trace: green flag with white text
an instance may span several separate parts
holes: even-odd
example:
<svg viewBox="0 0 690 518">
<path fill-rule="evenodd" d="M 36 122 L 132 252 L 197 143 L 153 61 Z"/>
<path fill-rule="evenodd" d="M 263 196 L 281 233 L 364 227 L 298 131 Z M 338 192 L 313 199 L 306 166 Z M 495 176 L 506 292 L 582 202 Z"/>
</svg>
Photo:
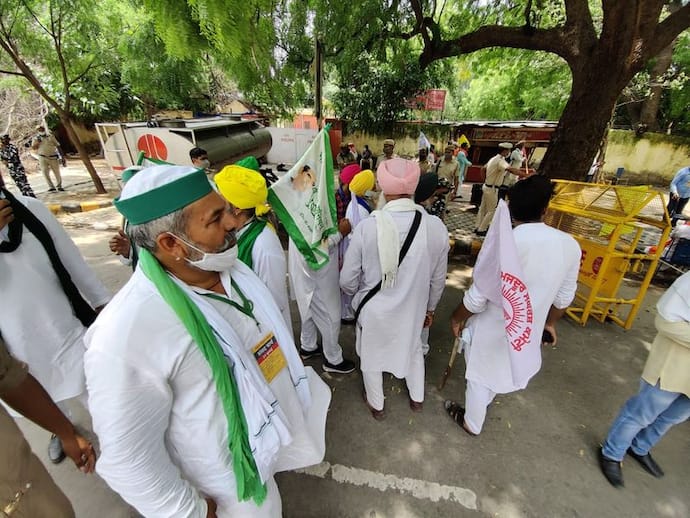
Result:
<svg viewBox="0 0 690 518">
<path fill-rule="evenodd" d="M 319 269 L 327 263 L 329 259 L 326 238 L 337 231 L 337 222 L 335 198 L 333 163 L 327 125 L 317 136 L 305 153 L 289 171 L 270 187 L 268 194 L 268 202 L 311 269 Z"/>
</svg>

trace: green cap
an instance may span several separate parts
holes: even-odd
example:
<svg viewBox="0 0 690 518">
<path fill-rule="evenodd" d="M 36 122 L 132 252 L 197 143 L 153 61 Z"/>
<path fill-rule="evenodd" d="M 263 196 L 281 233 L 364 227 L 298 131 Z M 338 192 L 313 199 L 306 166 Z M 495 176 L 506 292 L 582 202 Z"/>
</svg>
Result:
<svg viewBox="0 0 690 518">
<path fill-rule="evenodd" d="M 120 197 L 114 200 L 114 205 L 123 216 L 133 225 L 146 223 L 177 211 L 214 191 L 203 170 L 187 166 L 177 166 L 161 165 L 147 168 L 146 173 L 133 176 L 126 184 L 123 189 Z"/>
</svg>

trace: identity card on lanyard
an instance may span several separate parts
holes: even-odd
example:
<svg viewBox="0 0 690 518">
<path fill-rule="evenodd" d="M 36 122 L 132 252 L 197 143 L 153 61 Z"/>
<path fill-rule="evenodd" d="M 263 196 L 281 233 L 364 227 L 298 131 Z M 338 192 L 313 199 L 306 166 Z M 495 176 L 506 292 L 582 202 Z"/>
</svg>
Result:
<svg viewBox="0 0 690 518">
<path fill-rule="evenodd" d="M 260 340 L 252 349 L 255 358 L 264 376 L 268 382 L 271 382 L 287 364 L 285 357 L 273 333 L 270 332 Z"/>
</svg>

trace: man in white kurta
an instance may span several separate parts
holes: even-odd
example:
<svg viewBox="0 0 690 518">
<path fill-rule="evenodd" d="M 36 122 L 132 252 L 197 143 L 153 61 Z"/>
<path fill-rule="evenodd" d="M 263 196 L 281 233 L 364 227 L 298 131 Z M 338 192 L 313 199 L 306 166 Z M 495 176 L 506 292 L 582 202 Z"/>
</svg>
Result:
<svg viewBox="0 0 690 518">
<path fill-rule="evenodd" d="M 366 192 L 374 189 L 375 185 L 375 177 L 373 171 L 369 170 L 359 172 L 355 175 L 350 183 L 349 188 L 351 194 L 351 198 L 346 208 L 345 217 L 350 223 L 352 229 L 354 230 L 362 220 L 370 216 L 371 208 L 364 197 Z M 341 306 L 342 322 L 354 323 L 354 311 L 352 307 L 352 296 L 341 291 Z M 343 261 L 352 236 L 352 232 L 340 242 L 340 260 Z"/>
<path fill-rule="evenodd" d="M 301 321 L 300 342 L 300 354 L 304 360 L 321 355 L 317 342 L 319 331 L 322 339 L 323 369 L 328 372 L 347 374 L 353 372 L 355 368 L 354 362 L 343 357 L 342 348 L 339 343 L 339 337 L 341 322 L 341 298 L 338 280 L 339 276 L 338 261 L 338 244 L 351 231 L 348 219 L 342 219 L 338 224 L 339 232 L 328 237 L 329 261 L 317 271 L 310 267 L 291 239 L 288 248 L 288 264 L 289 278 L 297 303 Z"/>
<path fill-rule="evenodd" d="M 132 238 L 141 253 L 135 273 L 90 329 L 86 337 L 85 368 L 94 425 L 102 449 L 97 469 L 103 480 L 146 517 L 281 517 L 281 502 L 273 473 L 318 463 L 323 459 L 325 419 L 331 391 L 312 370 L 303 366 L 282 315 L 267 288 L 249 268 L 236 258 L 237 251 L 227 203 L 211 189 L 202 170 L 175 166 L 157 166 L 129 181 L 116 205 L 129 221 Z M 259 485 L 247 486 L 247 480 L 263 482 L 263 496 Z M 237 454 L 248 460 L 238 466 Z M 179 306 L 178 291 L 186 302 Z"/>
<path fill-rule="evenodd" d="M 360 223 L 355 230 L 341 271 L 340 284 L 343 291 L 353 295 L 353 307 L 357 308 L 370 290 L 385 276 L 381 289 L 362 309 L 356 324 L 356 347 L 360 357 L 366 397 L 373 416 L 377 419 L 383 418 L 384 401 L 382 372 L 388 372 L 407 381 L 411 409 L 420 411 L 424 398 L 424 361 L 420 336 L 423 326 L 429 326 L 445 284 L 449 243 L 446 227 L 440 219 L 429 215 L 411 200 L 419 179 L 419 168 L 415 162 L 394 158 L 383 163 L 377 170 L 377 180 L 387 201 L 385 206 Z M 416 213 L 421 214 L 421 222 L 406 256 L 398 268 L 399 251 L 410 229 Z"/>
<path fill-rule="evenodd" d="M 517 183 L 508 193 L 510 211 L 514 224 L 513 235 L 525 285 L 529 294 L 533 311 L 533 332 L 540 336 L 544 328 L 556 338 L 555 323 L 563 314 L 575 296 L 581 251 L 574 237 L 543 223 L 542 219 L 552 193 L 551 182 L 545 177 L 535 176 Z M 453 314 L 453 327 L 456 337 L 461 331 L 465 348 L 467 384 L 464 409 L 452 401 L 446 408 L 457 423 L 474 436 L 482 431 L 488 405 L 497 393 L 508 393 L 525 388 L 529 379 L 515 383 L 510 358 L 510 347 L 506 334 L 503 308 L 489 301 L 489 295 L 481 292 L 474 282 Z"/>
<path fill-rule="evenodd" d="M 286 256 L 274 227 L 261 217 L 268 212 L 267 199 L 268 190 L 264 177 L 257 171 L 235 164 L 222 169 L 214 178 L 220 192 L 231 205 L 231 215 L 234 219 L 238 229 L 236 233 L 238 241 L 239 258 L 252 269 L 268 288 L 279 307 L 291 334 L 293 333 L 287 286 L 287 267 Z"/>
<path fill-rule="evenodd" d="M 24 225 L 20 245 L 13 251 L 0 254 L 0 298 L 3 302 L 0 314 L 0 331 L 11 354 L 17 359 L 29 365 L 31 374 L 36 378 L 65 413 L 70 413 L 65 405 L 66 400 L 81 396 L 85 389 L 83 365 L 85 327 L 75 314 L 43 245 Z M 17 202 L 23 204 L 43 225 L 49 233 L 61 261 L 79 291 L 93 309 L 100 308 L 108 302 L 110 294 L 83 259 L 78 249 L 61 225 L 44 205 L 34 198 L 19 196 Z M 0 225 L 0 247 L 10 243 L 9 224 Z M 0 199 L 0 207 L 7 209 L 10 200 Z M 51 451 L 51 460 L 61 459 L 58 443 L 57 457 Z"/>
</svg>

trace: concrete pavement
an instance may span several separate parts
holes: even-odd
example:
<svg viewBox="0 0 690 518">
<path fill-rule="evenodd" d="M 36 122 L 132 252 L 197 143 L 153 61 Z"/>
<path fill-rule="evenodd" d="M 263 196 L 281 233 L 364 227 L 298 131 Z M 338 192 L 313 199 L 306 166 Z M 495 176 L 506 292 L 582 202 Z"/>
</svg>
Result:
<svg viewBox="0 0 690 518">
<path fill-rule="evenodd" d="M 305 470 L 277 475 L 286 517 L 448 517 L 497 516 L 509 518 L 559 516 L 604 517 L 690 517 L 690 465 L 687 461 L 690 443 L 687 423 L 673 428 L 654 450 L 655 457 L 667 474 L 663 479 L 653 479 L 633 461 L 624 462 L 625 490 L 611 488 L 598 470 L 595 451 L 623 402 L 636 391 L 648 347 L 654 336 L 654 304 L 663 290 L 652 286 L 633 329 L 627 332 L 615 325 L 590 322 L 584 329 L 565 319 L 559 324 L 559 345 L 544 349 L 544 367 L 525 391 L 498 397 L 491 406 L 482 436 L 471 438 L 449 419 L 441 406 L 444 398 L 463 399 L 463 363 L 461 359 L 442 393 L 435 388 L 447 362 L 451 341 L 448 318 L 470 280 L 471 268 L 455 259 L 449 266 L 447 286 L 431 331 L 431 351 L 427 360 L 426 404 L 421 415 L 410 412 L 404 382 L 385 375 L 387 419 L 379 423 L 371 418 L 361 399 L 362 375 L 339 376 L 322 373 L 319 360 L 308 361 L 334 390 L 327 427 L 325 464 Z M 107 242 L 119 219 L 113 208 L 60 216 L 90 264 L 112 291 L 118 289 L 130 274 L 107 249 Z M 71 499 L 80 518 L 116 518 L 137 515 L 96 476 L 85 477 L 66 462 L 49 468 Z M 46 460 L 47 435 L 22 419 L 21 424 L 38 456 Z M 346 355 L 355 358 L 353 328 L 344 326 L 340 339 Z M 88 427 L 88 417 L 78 413 L 79 422 Z M 298 330 L 297 313 L 293 306 L 293 321 Z M 97 231 L 88 221 L 103 226 Z"/>
</svg>

